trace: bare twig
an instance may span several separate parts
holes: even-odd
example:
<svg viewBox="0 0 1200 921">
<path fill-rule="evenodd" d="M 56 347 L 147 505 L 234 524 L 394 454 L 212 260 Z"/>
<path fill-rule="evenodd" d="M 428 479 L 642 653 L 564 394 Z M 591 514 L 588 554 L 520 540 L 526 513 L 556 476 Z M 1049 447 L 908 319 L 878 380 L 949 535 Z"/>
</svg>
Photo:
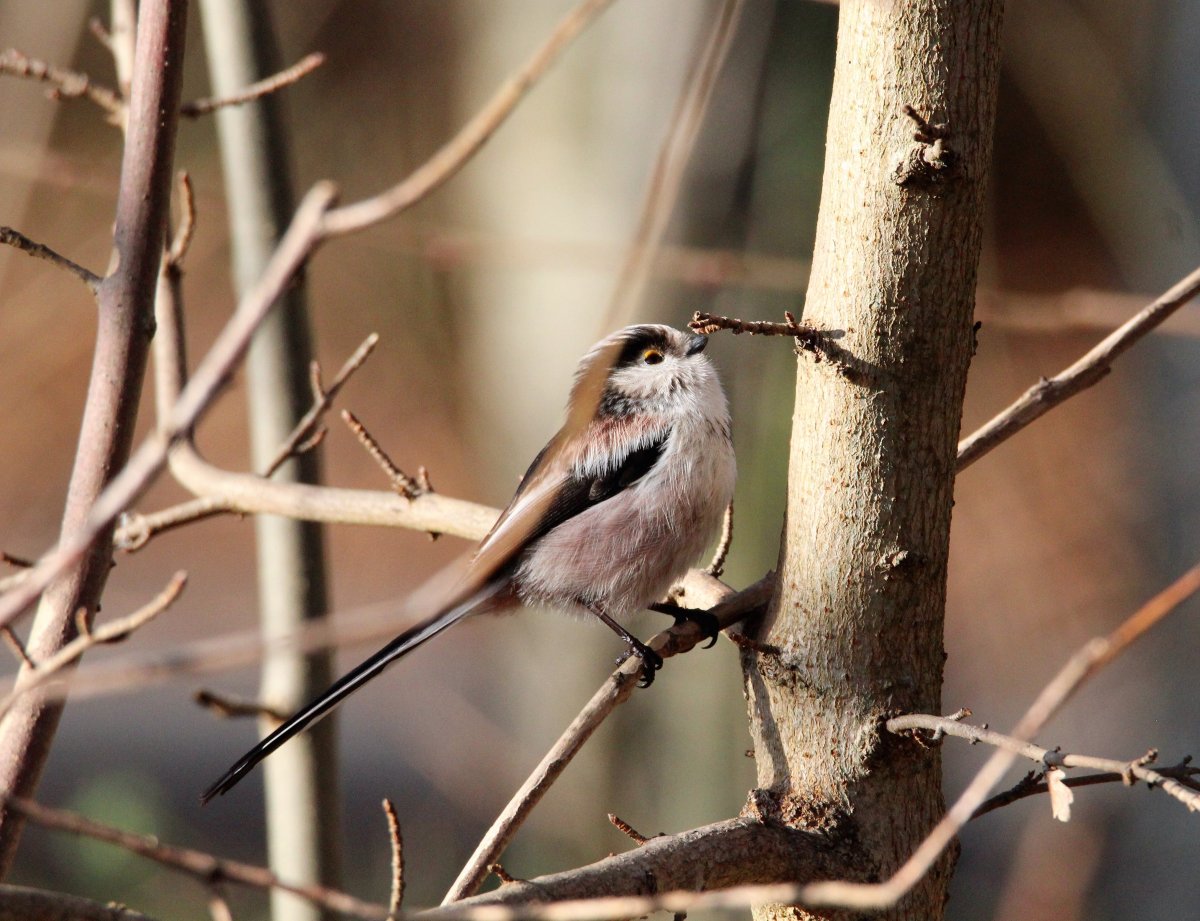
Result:
<svg viewBox="0 0 1200 921">
<path fill-rule="evenodd" d="M 94 296 L 102 279 L 91 271 L 54 251 L 45 245 L 36 242 L 10 227 L 0 225 L 0 244 L 9 245 L 21 250 L 34 257 L 43 259 L 72 274 L 85 284 L 85 285 Z"/>
<path fill-rule="evenodd" d="M 224 892 L 224 887 L 214 883 L 208 886 L 208 907 L 211 921 L 235 921 Z"/>
<path fill-rule="evenodd" d="M 346 893 L 320 886 L 290 884 L 264 868 L 161 842 L 156 836 L 140 835 L 99 823 L 75 813 L 48 807 L 30 800 L 10 796 L 0 798 L 6 808 L 45 828 L 64 831 L 111 844 L 194 878 L 206 886 L 226 882 L 267 890 L 275 889 L 288 892 L 334 911 L 365 919 L 383 919 L 388 916 L 384 906 L 364 901 Z"/>
<path fill-rule="evenodd" d="M 187 574 L 181 570 L 174 575 L 162 592 L 137 611 L 94 628 L 88 628 L 85 621 L 78 635 L 52 655 L 40 662 L 35 662 L 25 653 L 25 660 L 31 670 L 14 689 L 0 699 L 0 714 L 6 713 L 18 697 L 50 682 L 64 669 L 74 664 L 86 652 L 94 646 L 119 642 L 158 616 L 176 601 L 186 584 Z"/>
<path fill-rule="evenodd" d="M 341 416 L 345 423 L 355 435 L 368 453 L 385 473 L 395 493 L 409 500 L 415 500 L 430 490 L 427 485 L 427 474 L 417 479 L 410 477 L 394 463 L 375 438 L 352 412 L 343 409 Z M 426 486 L 421 483 L 421 478 L 426 479 Z M 424 473 L 424 467 L 419 469 Z"/>
<path fill-rule="evenodd" d="M 370 333 L 340 368 L 335 378 L 327 389 L 322 386 L 320 366 L 314 360 L 312 370 L 313 404 L 297 424 L 265 469 L 262 476 L 267 479 L 292 456 L 314 446 L 322 431 L 318 426 L 320 420 L 332 405 L 338 393 L 353 373 L 358 370 L 371 354 L 380 339 L 377 333 Z"/>
<path fill-rule="evenodd" d="M 264 717 L 277 723 L 283 723 L 287 718 L 288 714 L 257 701 L 244 699 L 222 694 L 206 689 L 199 689 L 193 695 L 193 701 L 198 705 L 210 711 L 217 716 L 223 718 L 259 718 Z"/>
<path fill-rule="evenodd" d="M 649 838 L 636 831 L 631 825 L 613 813 L 607 813 L 607 819 L 612 825 L 632 840 L 639 846 L 645 844 Z"/>
<path fill-rule="evenodd" d="M 591 735 L 614 709 L 631 696 L 639 675 L 640 663 L 632 656 L 614 672 L 579 713 L 506 806 L 481 841 L 442 902 L 445 906 L 473 893 L 486 878 L 488 868 L 502 852 L 523 822 Z M 774 588 L 774 578 L 770 575 L 737 595 L 714 579 L 707 579 L 709 596 L 705 598 L 699 585 L 688 594 L 700 606 L 709 608 L 722 628 L 741 620 L 748 612 L 766 604 Z M 687 622 L 659 634 L 647 644 L 665 658 L 691 648 L 704 637 L 696 624 Z"/>
<path fill-rule="evenodd" d="M 111 89 L 94 83 L 87 75 L 54 66 L 26 55 L 14 49 L 9 49 L 0 54 L 0 72 L 34 80 L 49 85 L 51 99 L 68 99 L 85 98 L 106 112 L 111 122 L 118 123 L 123 116 L 125 106 L 120 96 Z"/>
<path fill-rule="evenodd" d="M 704 571 L 715 578 L 720 578 L 723 574 L 728 555 L 732 545 L 734 522 L 734 507 L 732 499 L 724 512 L 720 538 L 712 559 Z"/>
<path fill-rule="evenodd" d="M 500 880 L 502 885 L 510 885 L 522 881 L 513 876 L 498 862 L 493 862 L 487 868 L 489 873 L 496 876 Z"/>
<path fill-rule="evenodd" d="M 1170 777 L 1168 771 L 1182 769 L 1184 776 L 1200 773 L 1200 769 L 1188 768 L 1186 760 L 1180 768 L 1155 770 L 1147 766 L 1155 760 L 1156 752 L 1131 761 L 1065 753 L 1057 749 L 1047 749 L 1029 742 L 982 727 L 965 724 L 951 717 L 943 717 L 921 714 L 910 714 L 888 720 L 886 724 L 888 731 L 896 733 L 917 729 L 930 731 L 936 736 L 949 735 L 994 746 L 1042 764 L 1046 767 L 1082 768 L 1107 772 L 1116 780 L 1141 780 L 1153 787 L 1159 787 L 1193 811 L 1200 809 L 1200 793 L 1188 789 Z M 991 806 L 988 810 L 976 809 L 973 818 L 998 806 Z"/>
<path fill-rule="evenodd" d="M 717 80 L 729 51 L 745 6 L 745 0 L 726 0 L 721 6 L 707 38 L 692 66 L 692 71 L 672 114 L 667 134 L 660 147 L 642 205 L 639 221 L 632 243 L 621 270 L 605 317 L 605 329 L 613 329 L 627 325 L 637 310 L 676 204 L 685 173 L 714 92 Z"/>
<path fill-rule="evenodd" d="M 325 62 L 325 54 L 313 53 L 306 56 L 295 64 L 273 75 L 253 83 L 240 92 L 229 96 L 217 98 L 204 98 L 185 103 L 181 106 L 180 113 L 184 117 L 197 118 L 211 113 L 223 107 L 240 105 L 253 101 L 299 81 Z"/>
<path fill-rule="evenodd" d="M 35 668 L 36 664 L 29 655 L 23 643 L 12 628 L 7 626 L 0 629 L 0 637 L 3 641 L 10 649 L 19 663 L 29 668 Z"/>
<path fill-rule="evenodd" d="M 173 234 L 166 256 L 168 265 L 176 269 L 181 269 L 183 261 L 190 246 L 195 227 L 195 198 L 190 176 L 186 170 L 180 170 L 178 174 L 178 182 L 180 214 L 178 224 Z"/>
<path fill-rule="evenodd" d="M 388 907 L 389 916 L 399 915 L 402 907 L 405 885 L 402 835 L 399 820 L 394 804 L 389 799 L 383 798 L 382 803 L 386 819 L 391 847 L 391 861 L 392 879 Z"/>
<path fill-rule="evenodd" d="M 989 798 L 975 810 L 971 817 L 975 819 L 1024 798 L 1047 793 L 1050 787 L 1039 773 L 1032 772 L 1011 788 Z M 1200 790 L 1193 779 L 1200 773 L 1200 768 L 1192 767 L 1190 756 L 1171 766 L 1157 768 L 1154 773 L 1177 783 L 1193 796 L 1200 796 Z M 1126 778 L 1125 766 L 1119 771 L 1109 771 L 1073 777 L 1063 781 L 1066 786 L 1072 788 L 1120 782 L 1124 782 Z M 1188 805 L 1192 812 L 1197 808 L 1193 805 Z M 1158 784 L 1148 781 L 1152 788 Z"/>
<path fill-rule="evenodd" d="M 1050 379 L 1043 378 L 1006 409 L 959 443 L 957 468 L 960 472 L 1007 439 L 1062 402 L 1097 383 L 1111 370 L 1112 363 L 1138 341 L 1161 324 L 1173 313 L 1200 293 L 1200 267 L 1176 284 L 1099 343 L 1073 364 Z"/>
<path fill-rule="evenodd" d="M 154 513 L 144 513 L 130 512 L 122 515 L 119 525 L 114 533 L 114 545 L 117 549 L 128 552 L 134 552 L 143 548 L 152 537 L 180 526 L 221 514 L 236 511 L 227 501 L 214 497 L 203 497 L 178 504 Z"/>
<path fill-rule="evenodd" d="M 785 312 L 785 322 L 751 321 L 699 312 L 695 312 L 688 326 L 695 332 L 707 335 L 719 330 L 727 330 L 737 335 L 744 333 L 767 336 L 788 336 L 794 339 L 797 352 L 803 351 L 811 353 L 817 360 L 825 359 L 844 377 L 855 380 L 862 376 L 854 369 L 852 355 L 834 342 L 832 333 L 800 324 L 790 312 Z"/>
</svg>

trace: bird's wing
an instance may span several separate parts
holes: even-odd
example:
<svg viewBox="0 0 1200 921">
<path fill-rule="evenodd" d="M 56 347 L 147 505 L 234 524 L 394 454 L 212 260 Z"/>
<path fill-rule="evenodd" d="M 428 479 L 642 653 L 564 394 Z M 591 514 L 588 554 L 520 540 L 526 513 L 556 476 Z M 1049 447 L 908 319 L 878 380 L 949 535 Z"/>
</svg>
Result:
<svg viewBox="0 0 1200 921">
<path fill-rule="evenodd" d="M 636 428 L 620 420 L 595 420 L 581 438 L 570 439 L 565 436 L 566 428 L 559 432 L 535 458 L 514 496 L 478 549 L 472 561 L 470 584 L 481 584 L 513 563 L 523 549 L 556 526 L 633 485 L 651 470 L 662 454 L 671 431 L 668 425 L 637 423 Z M 607 445 L 603 451 L 595 451 L 595 445 Z"/>
</svg>

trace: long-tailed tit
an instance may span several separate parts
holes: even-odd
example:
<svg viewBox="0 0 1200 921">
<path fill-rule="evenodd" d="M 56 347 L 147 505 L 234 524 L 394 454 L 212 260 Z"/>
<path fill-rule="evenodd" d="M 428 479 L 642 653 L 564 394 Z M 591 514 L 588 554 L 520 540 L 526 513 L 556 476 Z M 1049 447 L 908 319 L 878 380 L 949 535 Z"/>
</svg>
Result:
<svg viewBox="0 0 1200 921">
<path fill-rule="evenodd" d="M 602 340 L 581 360 L 571 392 L 565 424 L 535 458 L 510 503 L 480 545 L 457 592 L 434 616 L 403 632 L 263 739 L 202 795 L 204 803 L 230 789 L 260 761 L 409 651 L 468 616 L 509 610 L 525 602 L 591 613 L 613 629 L 642 661 L 642 686 L 649 685 L 663 660 L 617 622 L 620 618 L 647 607 L 681 616 L 680 610 L 661 602 L 674 582 L 698 559 L 716 529 L 734 491 L 735 465 L 726 399 L 716 373 L 703 352 L 708 338 L 659 325 L 630 326 Z"/>
</svg>

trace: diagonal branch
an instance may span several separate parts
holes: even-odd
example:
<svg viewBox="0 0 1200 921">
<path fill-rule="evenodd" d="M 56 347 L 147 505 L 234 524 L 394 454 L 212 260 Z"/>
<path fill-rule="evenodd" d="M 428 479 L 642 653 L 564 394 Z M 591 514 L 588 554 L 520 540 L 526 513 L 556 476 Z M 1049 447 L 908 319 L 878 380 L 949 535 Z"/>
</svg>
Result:
<svg viewBox="0 0 1200 921">
<path fill-rule="evenodd" d="M 61 255 L 43 244 L 37 243 L 14 229 L 6 226 L 0 226 L 0 244 L 12 246 L 34 257 L 43 259 L 74 275 L 82 281 L 91 293 L 96 296 L 102 278 L 84 267 Z"/>
<path fill-rule="evenodd" d="M 612 674 L 579 713 L 517 792 L 485 835 L 443 900 L 444 906 L 473 894 L 486 878 L 490 865 L 495 862 L 537 804 L 608 715 L 631 696 L 640 672 L 640 664 L 631 657 Z M 776 584 L 773 575 L 768 575 L 751 587 L 736 594 L 711 576 L 690 579 L 685 594 L 716 617 L 719 627 L 723 629 L 743 619 L 752 611 L 766 605 Z M 649 646 L 665 658 L 689 650 L 703 637 L 697 625 L 689 623 L 661 633 L 649 642 Z"/>
<path fill-rule="evenodd" d="M 1072 365 L 1051 378 L 1041 380 L 1005 410 L 959 443 L 957 468 L 960 472 L 991 450 L 1062 402 L 1097 383 L 1110 372 L 1112 363 L 1141 339 L 1156 328 L 1181 307 L 1200 293 L 1200 268 L 1197 268 L 1104 339 Z"/>
<path fill-rule="evenodd" d="M 180 111 L 182 117 L 197 118 L 214 112 L 221 108 L 247 104 L 295 83 L 315 70 L 325 62 L 325 54 L 313 53 L 306 56 L 295 64 L 277 73 L 252 83 L 239 92 L 229 96 L 204 98 L 191 101 L 182 105 Z"/>
</svg>

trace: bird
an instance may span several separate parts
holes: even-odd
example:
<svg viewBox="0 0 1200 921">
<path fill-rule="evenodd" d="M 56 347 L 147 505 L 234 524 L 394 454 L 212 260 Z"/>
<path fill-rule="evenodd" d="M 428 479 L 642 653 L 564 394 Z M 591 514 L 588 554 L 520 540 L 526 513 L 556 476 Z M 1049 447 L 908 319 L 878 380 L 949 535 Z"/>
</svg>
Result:
<svg viewBox="0 0 1200 921">
<path fill-rule="evenodd" d="M 640 686 L 649 686 L 663 659 L 619 623 L 631 613 L 647 608 L 696 622 L 715 643 L 715 618 L 664 602 L 669 590 L 706 549 L 733 496 L 736 468 L 727 400 L 716 371 L 704 352 L 709 338 L 664 325 L 645 324 L 626 327 L 597 342 L 580 361 L 569 396 L 564 424 L 533 460 L 507 507 L 477 548 L 454 592 L 435 614 L 404 631 L 268 734 L 202 794 L 202 804 L 227 792 L 267 756 L 314 723 L 398 659 L 466 617 L 508 612 L 522 605 L 545 605 L 594 616 L 616 632 L 641 663 Z"/>
</svg>

